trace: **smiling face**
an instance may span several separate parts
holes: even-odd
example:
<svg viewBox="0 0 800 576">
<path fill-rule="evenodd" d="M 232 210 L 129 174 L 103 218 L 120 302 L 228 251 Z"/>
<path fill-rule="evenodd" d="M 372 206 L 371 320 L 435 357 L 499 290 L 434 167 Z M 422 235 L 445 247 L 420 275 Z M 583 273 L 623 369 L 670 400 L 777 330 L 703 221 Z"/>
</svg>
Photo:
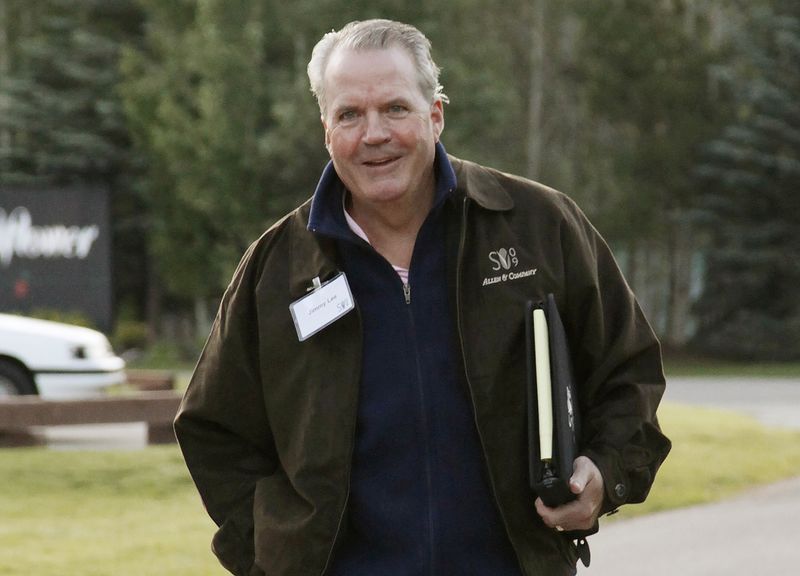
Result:
<svg viewBox="0 0 800 576">
<path fill-rule="evenodd" d="M 353 204 L 369 205 L 378 210 L 395 202 L 411 202 L 426 210 L 433 198 L 435 185 L 434 172 L 435 145 L 444 126 L 441 100 L 430 102 L 420 90 L 413 61 L 410 55 L 399 46 L 386 49 L 364 50 L 337 49 L 332 55 L 325 72 L 325 109 L 323 113 L 326 146 L 339 176 L 352 195 Z"/>
</svg>

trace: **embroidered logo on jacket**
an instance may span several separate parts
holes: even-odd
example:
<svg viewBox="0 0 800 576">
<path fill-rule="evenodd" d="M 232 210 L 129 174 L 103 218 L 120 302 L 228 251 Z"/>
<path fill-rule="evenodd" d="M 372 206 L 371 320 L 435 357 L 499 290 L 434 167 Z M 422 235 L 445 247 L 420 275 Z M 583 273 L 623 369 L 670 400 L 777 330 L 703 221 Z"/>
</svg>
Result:
<svg viewBox="0 0 800 576">
<path fill-rule="evenodd" d="M 497 272 L 503 271 L 503 273 L 493 276 L 485 277 L 482 283 L 483 286 L 515 280 L 535 275 L 538 269 L 534 268 L 518 272 L 514 271 L 519 265 L 519 260 L 515 247 L 505 248 L 505 247 L 489 253 L 488 257 L 492 265 L 492 271 Z"/>
<path fill-rule="evenodd" d="M 489 253 L 489 258 L 494 264 L 491 270 L 498 271 L 501 269 L 508 270 L 512 267 L 516 267 L 518 265 L 519 261 L 516 255 L 516 249 L 512 247 L 508 249 L 503 248 Z"/>
</svg>

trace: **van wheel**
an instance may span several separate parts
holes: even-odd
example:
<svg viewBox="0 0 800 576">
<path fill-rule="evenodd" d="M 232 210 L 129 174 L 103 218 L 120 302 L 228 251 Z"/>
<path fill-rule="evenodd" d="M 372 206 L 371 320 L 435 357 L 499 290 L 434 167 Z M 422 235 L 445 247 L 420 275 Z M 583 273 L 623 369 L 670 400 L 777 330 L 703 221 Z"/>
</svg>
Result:
<svg viewBox="0 0 800 576">
<path fill-rule="evenodd" d="M 36 394 L 35 386 L 30 376 L 24 369 L 17 365 L 7 361 L 0 360 L 0 397 L 4 396 L 21 395 L 29 395 Z"/>
</svg>

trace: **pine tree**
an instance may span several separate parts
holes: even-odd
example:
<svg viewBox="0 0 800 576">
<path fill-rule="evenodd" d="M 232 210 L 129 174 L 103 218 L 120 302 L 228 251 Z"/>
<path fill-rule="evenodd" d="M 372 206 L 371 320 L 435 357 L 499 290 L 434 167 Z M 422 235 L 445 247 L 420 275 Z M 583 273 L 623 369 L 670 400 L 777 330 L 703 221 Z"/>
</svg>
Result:
<svg viewBox="0 0 800 576">
<path fill-rule="evenodd" d="M 713 23 L 709 10 L 700 10 L 695 0 L 672 0 L 658 3 L 651 0 L 576 0 L 583 28 L 578 69 L 588 111 L 584 115 L 584 161 L 576 165 L 581 185 L 578 200 L 616 250 L 627 277 L 666 346 L 683 346 L 690 329 L 691 261 L 697 240 L 689 218 L 698 190 L 691 177 L 699 145 L 718 133 L 725 111 L 709 89 L 709 69 L 720 57 L 720 50 L 712 38 Z"/>
<path fill-rule="evenodd" d="M 140 33 L 142 15 L 134 0 L 6 0 L 0 5 L 1 51 L 0 64 L 0 185 L 23 186 L 33 191 L 45 186 L 100 186 L 109 191 L 112 216 L 114 300 L 140 309 L 144 292 L 146 262 L 144 205 L 136 187 L 136 164 L 118 90 L 120 50 L 123 44 L 135 41 Z"/>
<path fill-rule="evenodd" d="M 707 256 L 707 278 L 703 296 L 697 307 L 700 323 L 696 341 L 701 348 L 719 355 L 775 360 L 800 359 L 800 236 L 797 232 L 800 227 L 800 106 L 796 97 L 800 92 L 800 14 L 797 3 L 786 3 L 781 9 L 757 12 L 737 44 L 740 50 L 737 67 L 727 69 L 738 104 L 738 116 L 717 139 L 707 145 L 703 164 L 698 168 L 698 176 L 706 191 L 703 198 L 703 216 L 712 240 Z"/>
<path fill-rule="evenodd" d="M 220 293 L 243 249 L 266 227 L 266 191 L 263 160 L 260 156 L 259 140 L 270 113 L 269 101 L 265 97 L 265 88 L 271 80 L 264 75 L 263 50 L 262 3 L 249 0 L 230 2 L 215 0 L 205 2 L 166 3 L 158 1 L 142 2 L 148 18 L 147 33 L 141 46 L 126 50 L 122 63 L 124 80 L 121 86 L 126 113 L 137 146 L 146 160 L 147 172 L 144 191 L 151 216 L 150 240 L 152 258 L 168 293 L 185 302 Z"/>
<path fill-rule="evenodd" d="M 10 62 L 0 88 L 3 106 L 0 116 L 0 131 L 6 135 L 5 145 L 0 150 L 0 183 L 33 184 L 97 183 L 111 184 L 127 167 L 129 143 L 121 106 L 116 93 L 117 63 L 121 40 L 132 25 L 130 14 L 136 14 L 130 2 L 83 2 L 78 5 L 64 0 L 41 0 L 32 3 L 11 2 L 6 9 L 7 26 L 21 25 L 23 30 L 16 30 L 14 62 Z"/>
</svg>

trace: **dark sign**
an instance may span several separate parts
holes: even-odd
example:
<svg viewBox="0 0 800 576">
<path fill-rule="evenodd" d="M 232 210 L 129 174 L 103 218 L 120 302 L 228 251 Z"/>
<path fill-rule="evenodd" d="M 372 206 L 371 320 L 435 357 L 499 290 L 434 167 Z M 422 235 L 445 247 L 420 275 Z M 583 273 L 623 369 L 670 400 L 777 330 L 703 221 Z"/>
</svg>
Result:
<svg viewBox="0 0 800 576">
<path fill-rule="evenodd" d="M 54 310 L 70 313 L 78 312 L 92 320 L 99 329 L 109 330 L 111 323 L 111 248 L 107 193 L 100 189 L 44 189 L 34 190 L 0 188 L 0 312 L 28 313 L 38 310 Z"/>
</svg>

